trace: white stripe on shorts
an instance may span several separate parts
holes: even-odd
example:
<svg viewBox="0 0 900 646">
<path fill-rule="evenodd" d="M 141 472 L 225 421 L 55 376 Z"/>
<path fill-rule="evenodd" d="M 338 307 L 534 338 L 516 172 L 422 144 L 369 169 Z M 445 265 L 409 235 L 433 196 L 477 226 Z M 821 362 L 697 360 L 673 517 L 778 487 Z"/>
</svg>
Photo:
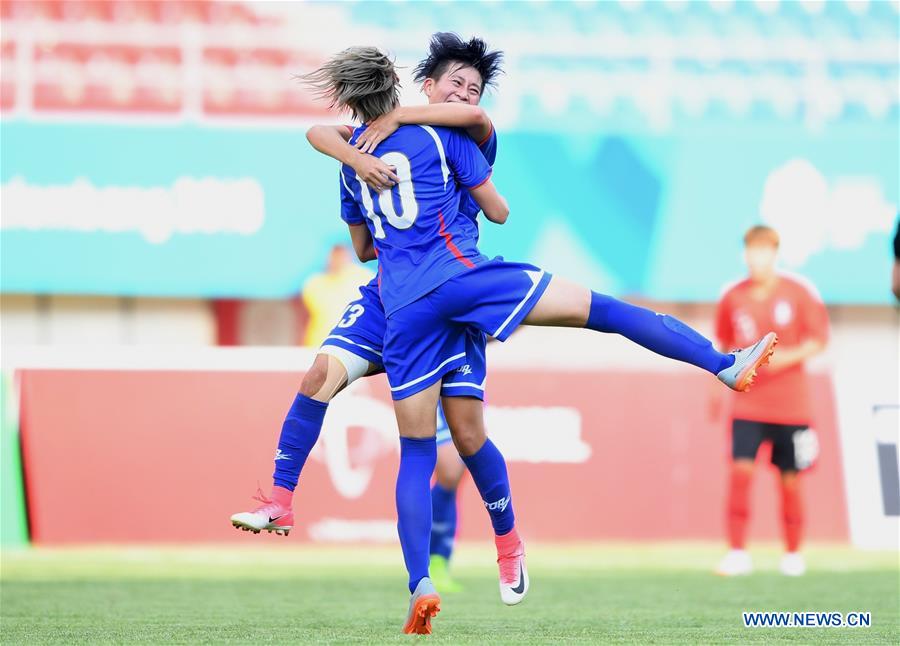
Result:
<svg viewBox="0 0 900 646">
<path fill-rule="evenodd" d="M 533 284 L 525 296 L 503 323 L 491 336 L 497 338 L 503 331 L 530 298 L 540 283 L 546 271 L 542 270 L 538 273 L 526 270 L 525 273 L 529 275 L 533 282 Z"/>
<path fill-rule="evenodd" d="M 465 357 L 465 352 L 462 352 L 445 360 L 437 367 L 435 369 L 424 375 L 399 386 L 395 387 L 391 387 L 391 391 L 394 392 L 405 389 L 409 387 L 417 384 L 431 377 L 443 368 L 447 364 L 457 359 Z"/>
<path fill-rule="evenodd" d="M 346 337 L 338 335 L 330 335 L 323 340 L 322 345 L 327 345 L 326 342 L 330 339 L 335 339 L 340 340 L 368 351 L 373 353 L 381 357 L 382 353 L 368 346 L 358 343 L 357 343 Z"/>
<path fill-rule="evenodd" d="M 443 383 L 442 388 L 467 387 L 471 387 L 483 391 L 485 390 L 485 382 L 480 383 L 482 384 L 477 384 L 473 382 L 456 382 L 452 383 L 444 384 Z"/>
</svg>

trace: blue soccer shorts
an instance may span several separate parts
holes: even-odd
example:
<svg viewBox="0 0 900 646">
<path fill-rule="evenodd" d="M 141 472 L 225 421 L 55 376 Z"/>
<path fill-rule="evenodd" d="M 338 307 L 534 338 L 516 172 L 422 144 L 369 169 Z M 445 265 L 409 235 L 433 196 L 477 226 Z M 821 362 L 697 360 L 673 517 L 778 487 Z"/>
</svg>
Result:
<svg viewBox="0 0 900 646">
<path fill-rule="evenodd" d="M 340 348 L 351 354 L 377 366 L 383 366 L 383 347 L 386 324 L 384 309 L 378 291 L 377 285 L 373 281 L 360 287 L 360 298 L 352 302 L 348 305 L 339 321 L 322 343 L 322 352 L 330 353 L 327 348 Z M 341 354 L 333 353 L 337 358 L 341 359 Z M 345 366 L 350 374 L 349 366 Z"/>
<path fill-rule="evenodd" d="M 375 281 L 360 287 L 360 298 L 350 303 L 345 310 L 341 319 L 322 343 L 320 352 L 334 356 L 344 365 L 348 375 L 348 384 L 361 377 L 379 372 L 369 373 L 369 364 L 383 368 L 383 351 L 386 328 L 385 314 Z M 483 400 L 486 376 L 485 335 L 479 330 L 472 328 L 467 330 L 464 350 L 465 360 L 451 373 L 446 374 L 441 392 L 442 396 L 469 396 Z"/>
<path fill-rule="evenodd" d="M 465 375 L 471 352 L 466 351 L 471 342 L 469 330 L 473 328 L 504 342 L 520 324 L 540 299 L 550 282 L 551 275 L 530 264 L 509 262 L 496 258 L 452 278 L 424 296 L 392 313 L 387 320 L 383 359 L 393 399 L 398 400 L 414 395 L 448 376 L 453 379 L 465 379 L 470 388 L 478 383 L 474 375 Z M 441 394 L 449 394 L 455 387 L 445 381 Z"/>
</svg>

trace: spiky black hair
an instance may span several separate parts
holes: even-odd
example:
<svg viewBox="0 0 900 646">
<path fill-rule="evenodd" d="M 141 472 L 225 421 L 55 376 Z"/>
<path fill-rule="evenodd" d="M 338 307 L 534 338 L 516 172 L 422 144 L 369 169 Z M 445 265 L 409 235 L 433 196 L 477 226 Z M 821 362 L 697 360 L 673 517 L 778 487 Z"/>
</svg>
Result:
<svg viewBox="0 0 900 646">
<path fill-rule="evenodd" d="M 482 39 L 475 37 L 465 43 L 457 34 L 450 32 L 439 32 L 432 35 L 429 50 L 429 55 L 417 65 L 414 71 L 414 80 L 420 84 L 427 78 L 439 79 L 453 62 L 458 62 L 471 67 L 478 71 L 482 79 L 482 89 L 496 86 L 496 77 L 502 72 L 503 52 L 498 50 L 488 51 L 487 45 Z"/>
</svg>

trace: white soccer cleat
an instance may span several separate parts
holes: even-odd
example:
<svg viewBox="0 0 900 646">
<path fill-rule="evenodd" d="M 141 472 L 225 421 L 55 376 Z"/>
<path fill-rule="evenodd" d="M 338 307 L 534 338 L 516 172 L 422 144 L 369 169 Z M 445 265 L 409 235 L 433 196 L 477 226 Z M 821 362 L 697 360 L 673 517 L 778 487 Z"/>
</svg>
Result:
<svg viewBox="0 0 900 646">
<path fill-rule="evenodd" d="M 724 576 L 738 576 L 749 575 L 753 569 L 751 556 L 746 550 L 732 549 L 723 557 L 715 571 L 717 575 Z"/>
<path fill-rule="evenodd" d="M 735 358 L 734 364 L 718 373 L 717 378 L 735 391 L 744 392 L 748 391 L 753 383 L 760 367 L 766 365 L 773 353 L 778 341 L 777 336 L 774 332 L 769 332 L 756 343 L 748 347 L 730 352 Z"/>
<path fill-rule="evenodd" d="M 780 564 L 780 572 L 786 576 L 796 577 L 804 575 L 806 571 L 806 565 L 805 560 L 801 553 L 797 552 L 788 552 L 783 555 Z"/>
<path fill-rule="evenodd" d="M 519 537 L 517 532 L 514 528 L 508 535 L 494 537 L 498 552 L 499 582 L 501 600 L 506 605 L 512 606 L 522 602 L 529 591 L 529 579 L 525 559 L 524 544 Z"/>
<path fill-rule="evenodd" d="M 529 590 L 529 578 L 527 569 L 525 562 L 524 553 L 519 557 L 514 559 L 516 563 L 516 575 L 511 576 L 507 573 L 501 572 L 500 585 L 500 593 L 502 602 L 506 605 L 510 606 L 519 604 L 525 597 Z"/>
<path fill-rule="evenodd" d="M 258 534 L 263 530 L 269 533 L 274 532 L 279 535 L 287 536 L 293 527 L 294 516 L 291 509 L 280 504 L 266 497 L 260 489 L 253 498 L 263 503 L 252 511 L 237 513 L 231 516 L 231 523 L 236 528 Z"/>
</svg>

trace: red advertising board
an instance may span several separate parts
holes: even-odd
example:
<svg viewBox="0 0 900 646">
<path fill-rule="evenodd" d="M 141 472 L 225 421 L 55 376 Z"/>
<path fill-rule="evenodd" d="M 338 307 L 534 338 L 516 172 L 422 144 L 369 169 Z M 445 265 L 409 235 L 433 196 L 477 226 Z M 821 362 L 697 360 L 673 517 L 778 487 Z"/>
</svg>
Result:
<svg viewBox="0 0 900 646">
<path fill-rule="evenodd" d="M 34 543 L 242 541 L 263 540 L 231 528 L 229 515 L 250 508 L 257 482 L 268 491 L 276 436 L 302 374 L 284 372 L 65 370 L 22 370 L 21 375 L 21 416 L 24 465 L 32 536 Z M 729 446 L 727 429 L 707 419 L 708 377 L 689 370 L 663 372 L 495 370 L 489 377 L 486 416 L 489 432 L 508 460 L 518 523 L 530 541 L 721 539 Z M 347 541 L 395 539 L 394 481 L 398 463 L 396 428 L 385 382 L 379 377 L 356 384 L 330 406 L 323 434 L 302 476 L 295 500 L 296 528 L 287 540 Z M 846 540 L 849 533 L 830 378 L 818 374 L 813 380 L 822 458 L 805 478 L 809 540 Z M 768 466 L 759 469 L 753 500 L 751 538 L 778 539 L 780 511 L 774 475 Z M 461 539 L 490 539 L 489 523 L 470 481 L 462 489 Z"/>
</svg>

